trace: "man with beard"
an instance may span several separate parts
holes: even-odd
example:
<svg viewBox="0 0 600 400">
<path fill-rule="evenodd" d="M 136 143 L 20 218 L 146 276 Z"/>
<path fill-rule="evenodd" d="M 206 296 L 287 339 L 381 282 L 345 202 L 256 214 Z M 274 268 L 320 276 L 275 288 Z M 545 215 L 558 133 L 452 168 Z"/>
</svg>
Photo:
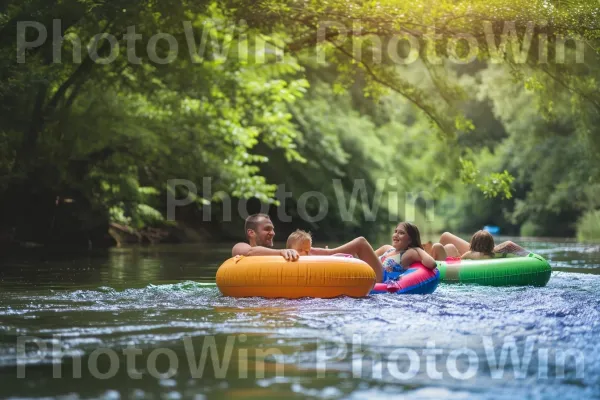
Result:
<svg viewBox="0 0 600 400">
<path fill-rule="evenodd" d="M 268 215 L 264 214 L 255 214 L 248 217 L 245 222 L 245 230 L 248 243 L 241 242 L 236 244 L 232 250 L 232 256 L 275 256 L 279 255 L 284 257 L 287 261 L 296 261 L 299 257 L 297 251 L 292 249 L 282 249 L 284 250 L 273 249 L 273 239 L 275 235 L 274 226 Z"/>
</svg>

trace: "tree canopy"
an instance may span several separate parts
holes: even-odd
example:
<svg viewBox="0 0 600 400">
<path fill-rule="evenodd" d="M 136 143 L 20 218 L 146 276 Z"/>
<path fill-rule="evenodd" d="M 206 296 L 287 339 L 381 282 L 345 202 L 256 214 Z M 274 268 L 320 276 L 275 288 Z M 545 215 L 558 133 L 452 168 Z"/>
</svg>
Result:
<svg viewBox="0 0 600 400">
<path fill-rule="evenodd" d="M 84 231 L 102 229 L 110 221 L 139 229 L 164 222 L 168 180 L 185 179 L 198 186 L 197 206 L 221 201 L 222 193 L 277 205 L 277 185 L 285 184 L 297 203 L 299 194 L 318 190 L 338 208 L 340 191 L 351 197 L 360 179 L 370 202 L 379 191 L 400 188 L 400 201 L 384 201 L 378 223 L 368 229 L 363 208 L 333 213 L 308 227 L 336 232 L 385 229 L 389 220 L 405 217 L 407 194 L 429 192 L 441 217 L 435 227 L 469 230 L 490 221 L 527 234 L 574 234 L 579 219 L 597 216 L 598 162 L 593 153 L 599 148 L 598 129 L 600 106 L 598 50 L 598 6 L 591 2 L 498 0 L 486 1 L 236 1 L 31 0 L 5 2 L 0 8 L 0 189 L 5 227 L 18 228 L 17 237 L 43 241 L 56 235 L 60 220 Z M 210 176 L 211 193 L 203 193 L 202 181 Z"/>
</svg>

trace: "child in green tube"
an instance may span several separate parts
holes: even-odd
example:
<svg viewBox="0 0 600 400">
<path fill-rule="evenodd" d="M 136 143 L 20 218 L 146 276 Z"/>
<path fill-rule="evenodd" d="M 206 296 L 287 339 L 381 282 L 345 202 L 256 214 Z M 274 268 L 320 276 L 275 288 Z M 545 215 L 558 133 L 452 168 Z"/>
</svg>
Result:
<svg viewBox="0 0 600 400">
<path fill-rule="evenodd" d="M 510 255 L 525 256 L 530 253 L 520 246 L 511 241 L 504 242 L 496 246 L 492 235 L 488 231 L 480 230 L 475 233 L 472 237 L 470 243 L 446 231 L 440 238 L 440 242 L 433 245 L 431 249 L 432 256 L 437 260 L 445 260 L 448 258 L 473 259 L 482 259 L 501 258 Z"/>
</svg>

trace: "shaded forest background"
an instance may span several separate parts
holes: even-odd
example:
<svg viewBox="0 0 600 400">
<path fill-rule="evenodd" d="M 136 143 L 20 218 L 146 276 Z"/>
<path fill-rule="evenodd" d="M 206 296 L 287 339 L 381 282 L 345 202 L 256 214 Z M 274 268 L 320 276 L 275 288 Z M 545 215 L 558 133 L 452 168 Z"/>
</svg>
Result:
<svg viewBox="0 0 600 400">
<path fill-rule="evenodd" d="M 241 238 L 243 220 L 236 211 L 238 199 L 247 199 L 250 213 L 269 203 L 271 215 L 278 221 L 277 186 L 292 193 L 284 205 L 292 220 L 277 223 L 279 240 L 296 227 L 312 230 L 319 240 L 335 240 L 390 231 L 395 222 L 413 216 L 425 232 L 454 231 L 469 233 L 487 224 L 501 226 L 502 233 L 529 236 L 577 236 L 582 240 L 600 240 L 600 107 L 598 41 L 598 6 L 589 2 L 496 0 L 490 1 L 236 1 L 31 0 L 2 2 L 0 11 L 0 240 L 4 245 L 30 243 L 77 246 L 108 246 L 120 241 L 232 240 Z M 188 196 L 184 185 L 169 188 L 167 181 L 180 178 L 194 183 L 198 189 L 193 204 L 176 210 L 176 221 L 167 220 L 168 195 L 179 199 Z M 308 222 L 297 210 L 304 207 L 312 217 L 320 212 L 315 198 L 298 206 L 301 195 L 313 191 L 322 193 L 330 208 L 318 222 Z M 49 38 L 43 43 L 19 52 L 18 41 L 35 42 L 40 29 L 23 26 L 24 20 L 44 25 Z M 471 59 L 466 39 L 447 44 L 463 33 L 477 40 L 479 52 Z M 166 39 L 149 43 L 154 35 L 168 32 L 178 43 L 177 54 Z M 338 207 L 341 193 L 347 205 L 354 195 L 359 205 L 344 214 Z M 108 39 L 93 40 L 96 34 L 114 35 L 120 48 L 117 57 Z M 232 221 L 223 221 L 224 197 L 232 199 Z M 380 206 L 374 219 L 364 212 L 362 199 Z M 417 39 L 420 49 L 412 53 L 406 35 Z M 131 43 L 127 36 L 132 26 L 141 38 Z M 203 190 L 203 178 L 211 178 L 210 192 Z M 427 40 L 433 29 L 440 38 L 434 42 Z M 98 56 L 90 57 L 89 46 Z"/>
</svg>

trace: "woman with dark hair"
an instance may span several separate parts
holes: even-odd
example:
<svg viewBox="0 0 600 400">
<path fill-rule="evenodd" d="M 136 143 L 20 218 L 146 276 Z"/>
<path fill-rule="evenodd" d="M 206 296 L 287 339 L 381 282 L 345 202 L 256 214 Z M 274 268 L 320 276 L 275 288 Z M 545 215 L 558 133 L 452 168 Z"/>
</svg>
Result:
<svg viewBox="0 0 600 400">
<path fill-rule="evenodd" d="M 395 229 L 392 239 L 392 245 L 384 245 L 375 252 L 383 266 L 384 272 L 383 282 L 389 279 L 396 279 L 399 274 L 405 271 L 407 267 L 414 263 L 420 262 L 428 268 L 432 269 L 436 267 L 436 261 L 424 250 L 421 242 L 420 233 L 417 226 L 409 222 L 401 222 Z"/>
</svg>

